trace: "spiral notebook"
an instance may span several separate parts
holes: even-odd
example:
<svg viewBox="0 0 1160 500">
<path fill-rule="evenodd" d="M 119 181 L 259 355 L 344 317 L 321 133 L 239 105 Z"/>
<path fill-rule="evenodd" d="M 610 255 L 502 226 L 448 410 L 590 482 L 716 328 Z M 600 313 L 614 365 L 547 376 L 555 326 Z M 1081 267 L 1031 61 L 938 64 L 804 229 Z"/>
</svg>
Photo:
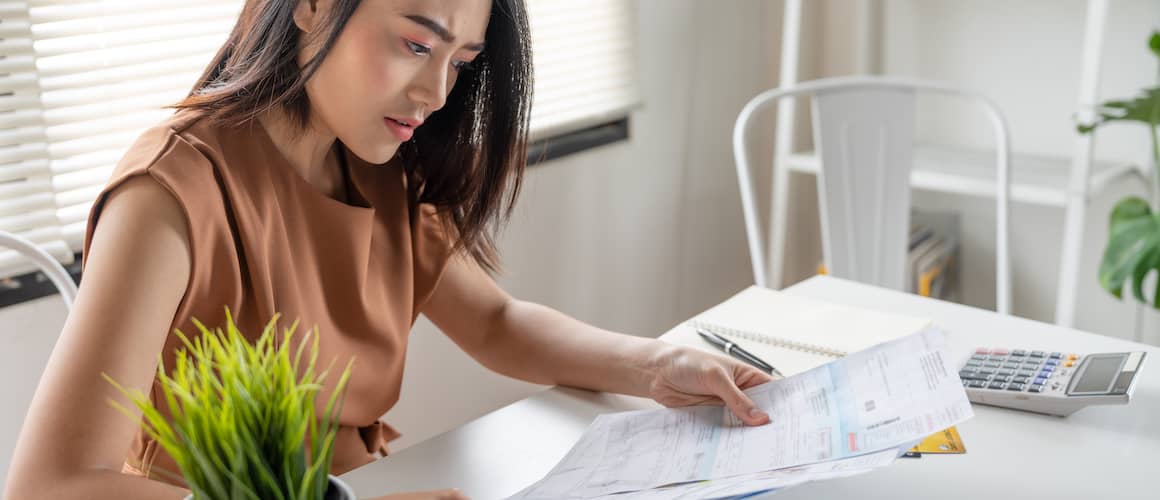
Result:
<svg viewBox="0 0 1160 500">
<path fill-rule="evenodd" d="M 806 298 L 755 286 L 751 286 L 722 303 L 689 320 L 673 337 L 679 343 L 691 345 L 705 344 L 694 332 L 694 327 L 701 327 L 727 338 L 775 367 L 787 377 L 871 346 L 920 331 L 931 323 L 928 319 L 893 314 Z"/>
</svg>

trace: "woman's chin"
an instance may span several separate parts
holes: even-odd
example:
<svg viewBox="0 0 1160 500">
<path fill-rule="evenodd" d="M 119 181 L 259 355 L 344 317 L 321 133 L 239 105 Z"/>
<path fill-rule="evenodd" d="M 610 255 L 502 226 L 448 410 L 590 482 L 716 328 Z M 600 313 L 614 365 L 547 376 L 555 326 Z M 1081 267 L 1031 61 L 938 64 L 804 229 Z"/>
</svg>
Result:
<svg viewBox="0 0 1160 500">
<path fill-rule="evenodd" d="M 351 152 L 367 163 L 374 165 L 384 164 L 391 160 L 396 154 L 399 148 L 400 144 L 396 143 L 388 144 L 376 144 L 369 148 L 359 148 L 358 150 L 351 148 Z"/>
</svg>

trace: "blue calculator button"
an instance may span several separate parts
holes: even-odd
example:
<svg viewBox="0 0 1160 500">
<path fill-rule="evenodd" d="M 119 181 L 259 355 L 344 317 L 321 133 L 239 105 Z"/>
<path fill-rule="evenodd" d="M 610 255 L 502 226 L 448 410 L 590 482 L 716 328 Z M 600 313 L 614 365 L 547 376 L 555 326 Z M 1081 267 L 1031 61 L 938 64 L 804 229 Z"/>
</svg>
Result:
<svg viewBox="0 0 1160 500">
<path fill-rule="evenodd" d="M 1046 377 L 1041 376 L 1036 378 L 1035 379 L 1035 384 L 1039 384 L 1041 385 L 1046 383 L 1047 379 Z"/>
<path fill-rule="evenodd" d="M 1053 367 L 1058 365 L 1060 361 L 1052 359 L 1050 359 L 1045 362 L 1045 366 L 1049 366 Z"/>
</svg>

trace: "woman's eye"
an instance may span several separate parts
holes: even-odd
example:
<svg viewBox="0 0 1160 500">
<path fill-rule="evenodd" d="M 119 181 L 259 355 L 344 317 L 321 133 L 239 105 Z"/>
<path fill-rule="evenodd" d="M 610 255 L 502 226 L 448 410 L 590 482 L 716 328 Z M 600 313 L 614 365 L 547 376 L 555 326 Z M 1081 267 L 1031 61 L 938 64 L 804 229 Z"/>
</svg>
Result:
<svg viewBox="0 0 1160 500">
<path fill-rule="evenodd" d="M 430 53 L 430 47 L 408 40 L 407 39 L 406 44 L 409 50 L 418 55 L 424 55 Z"/>
</svg>

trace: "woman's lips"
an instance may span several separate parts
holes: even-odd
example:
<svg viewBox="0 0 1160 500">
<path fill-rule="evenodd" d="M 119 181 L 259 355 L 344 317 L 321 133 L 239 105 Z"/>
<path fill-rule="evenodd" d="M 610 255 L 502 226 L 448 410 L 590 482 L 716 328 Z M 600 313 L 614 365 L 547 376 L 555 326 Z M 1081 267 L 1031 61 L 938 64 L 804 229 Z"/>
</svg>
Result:
<svg viewBox="0 0 1160 500">
<path fill-rule="evenodd" d="M 384 118 L 384 122 L 387 127 L 400 141 L 404 142 L 409 141 L 412 137 L 414 132 L 414 128 L 397 120 L 388 117 Z"/>
</svg>

